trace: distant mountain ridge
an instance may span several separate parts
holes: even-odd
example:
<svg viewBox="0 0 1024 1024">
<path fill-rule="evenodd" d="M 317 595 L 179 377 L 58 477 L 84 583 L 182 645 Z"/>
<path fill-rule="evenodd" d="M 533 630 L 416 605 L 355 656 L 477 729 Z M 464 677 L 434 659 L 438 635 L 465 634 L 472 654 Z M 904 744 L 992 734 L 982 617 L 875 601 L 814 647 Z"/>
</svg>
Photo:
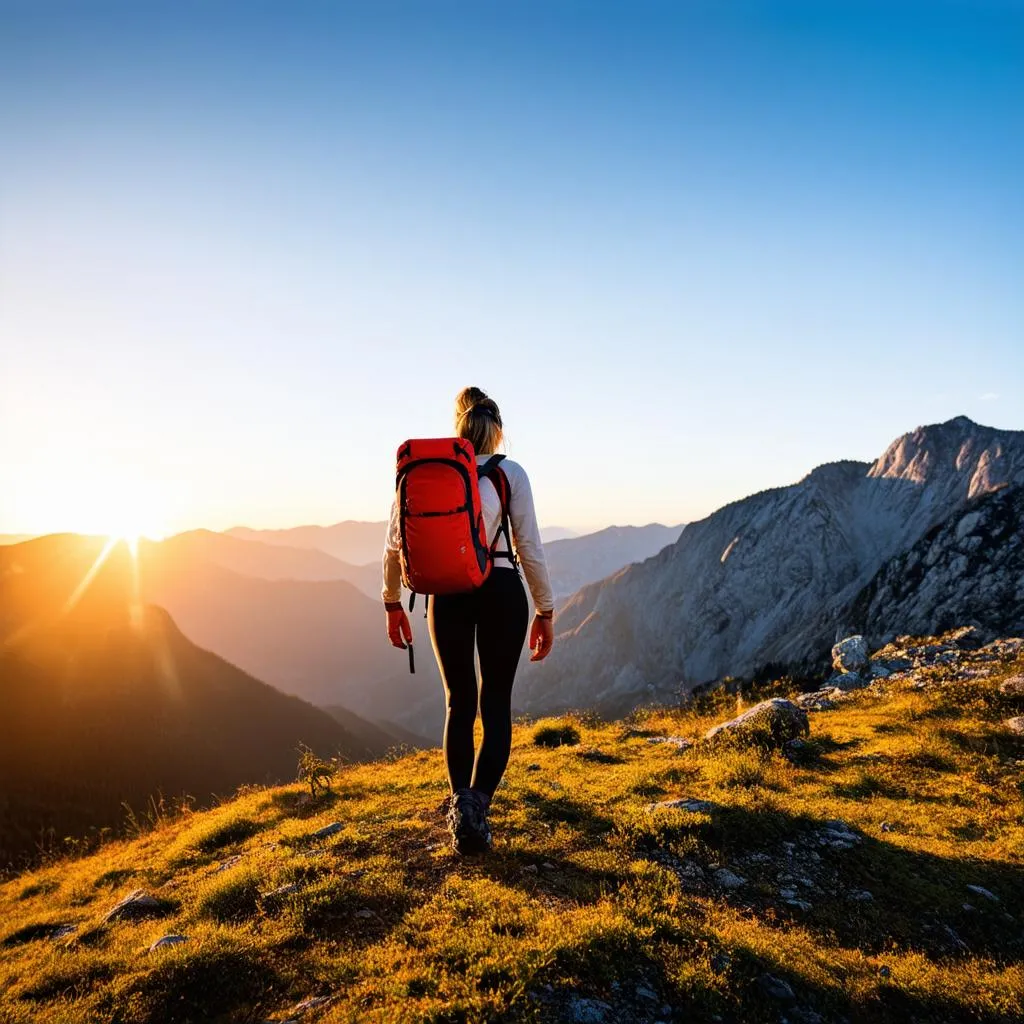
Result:
<svg viewBox="0 0 1024 1024">
<path fill-rule="evenodd" d="M 293 548 L 317 549 L 353 566 L 360 566 L 375 563 L 379 565 L 384 547 L 387 525 L 386 521 L 354 521 L 349 520 L 327 526 L 312 525 L 281 529 L 262 530 L 245 527 L 236 527 L 226 531 L 227 535 L 246 540 L 254 540 L 273 545 L 282 545 Z"/>
<path fill-rule="evenodd" d="M 677 540 L 684 527 L 654 523 L 643 526 L 611 526 L 597 532 L 578 537 L 555 540 L 544 544 L 544 550 L 557 606 L 582 587 L 617 572 L 631 563 L 643 561 Z"/>
<path fill-rule="evenodd" d="M 559 638 L 551 657 L 517 689 L 517 707 L 534 714 L 566 706 L 598 707 L 618 712 L 646 699 L 665 699 L 698 684 L 731 675 L 748 676 L 769 665 L 817 665 L 851 603 L 879 569 L 968 502 L 1003 485 L 1024 482 L 1024 432 L 994 429 L 960 418 L 918 429 L 897 439 L 873 464 L 845 461 L 819 466 L 797 484 L 766 491 L 727 505 L 700 522 L 689 524 L 675 543 L 652 558 L 580 590 L 565 605 L 555 625 Z"/>
<path fill-rule="evenodd" d="M 295 697 L 289 697 L 189 641 L 165 610 L 148 604 L 136 588 L 134 564 L 124 543 L 114 545 L 92 575 L 89 570 L 105 547 L 104 539 L 57 535 L 0 549 L 0 788 L 0 864 L 31 850 L 43 830 L 55 828 L 57 838 L 93 827 L 116 827 L 124 822 L 124 801 L 139 811 L 158 790 L 170 798 L 188 792 L 200 803 L 208 803 L 212 794 L 230 794 L 240 784 L 294 779 L 300 740 L 324 756 L 338 754 L 357 761 L 378 757 L 400 740 L 349 713 L 344 722 Z"/>
<path fill-rule="evenodd" d="M 193 560 L 200 558 L 234 572 L 263 579 L 297 579 L 317 581 L 348 578 L 357 568 L 317 548 L 302 548 L 239 538 L 233 535 L 204 530 L 194 530 L 172 536 L 160 542 L 142 542 L 159 545 L 169 557 L 181 557 Z"/>
<path fill-rule="evenodd" d="M 308 525 L 274 530 L 265 530 L 237 527 L 225 531 L 225 535 L 240 539 L 296 548 L 320 550 L 355 567 L 379 566 L 382 557 L 387 527 L 386 521 L 365 522 L 348 520 L 329 526 Z M 565 527 L 541 527 L 541 537 L 544 544 L 582 536 L 578 532 Z"/>
<path fill-rule="evenodd" d="M 383 608 L 345 580 L 275 580 L 247 577 L 203 560 L 184 560 L 166 556 L 156 547 L 140 548 L 141 586 L 146 599 L 169 609 L 188 637 L 285 692 L 292 693 L 323 707 L 339 704 L 369 720 L 385 719 L 430 736 L 439 726 L 444 714 L 441 686 L 426 633 L 426 623 L 419 614 L 411 617 L 419 654 L 416 675 L 409 674 L 406 656 L 387 644 Z"/>
<path fill-rule="evenodd" d="M 379 562 L 366 565 L 355 565 L 345 562 L 315 547 L 295 547 L 205 530 L 196 530 L 172 536 L 160 542 L 141 541 L 146 551 L 160 550 L 164 553 L 162 561 L 182 560 L 190 564 L 203 561 L 243 576 L 266 580 L 285 580 L 319 582 L 335 580 L 346 580 L 367 596 L 378 600 L 381 588 L 381 570 Z"/>
</svg>

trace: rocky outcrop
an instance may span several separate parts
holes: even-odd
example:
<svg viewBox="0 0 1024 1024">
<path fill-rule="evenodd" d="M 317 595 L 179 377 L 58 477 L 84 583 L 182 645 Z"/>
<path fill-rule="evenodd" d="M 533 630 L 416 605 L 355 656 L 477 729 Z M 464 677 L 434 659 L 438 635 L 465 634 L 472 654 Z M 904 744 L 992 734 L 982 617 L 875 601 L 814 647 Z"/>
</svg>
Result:
<svg viewBox="0 0 1024 1024">
<path fill-rule="evenodd" d="M 774 698 L 759 703 L 734 719 L 717 725 L 708 730 L 704 740 L 711 742 L 732 741 L 780 748 L 790 741 L 809 733 L 809 725 L 806 711 L 790 701 L 782 698 Z"/>
<path fill-rule="evenodd" d="M 1002 486 L 1024 484 L 1024 432 L 998 431 L 961 418 L 919 429 L 897 440 L 875 463 L 841 462 L 821 466 L 795 485 L 761 493 L 729 505 L 685 529 L 678 541 L 652 558 L 578 592 L 560 612 L 556 622 L 558 641 L 548 660 L 524 672 L 516 692 L 517 707 L 532 714 L 576 706 L 618 715 L 647 700 L 671 700 L 701 684 L 728 676 L 750 676 L 774 668 L 824 669 L 832 642 L 853 630 L 842 631 L 853 603 L 881 569 L 978 498 Z"/>
<path fill-rule="evenodd" d="M 1007 679 L 1000 684 L 999 691 L 1003 696 L 1024 698 L 1024 675 L 1016 675 Z"/>
<path fill-rule="evenodd" d="M 1019 632 L 1024 624 L 1024 486 L 1002 488 L 967 504 L 931 530 L 908 550 L 888 562 L 855 599 L 848 614 L 848 628 L 864 631 L 877 643 L 886 643 L 898 634 L 933 635 L 966 623 L 989 637 Z"/>
<path fill-rule="evenodd" d="M 142 889 L 136 889 L 129 893 L 110 909 L 102 918 L 102 924 L 106 925 L 118 921 L 138 921 L 166 916 L 174 911 L 174 904 L 146 892 Z"/>
<path fill-rule="evenodd" d="M 849 636 L 832 647 L 832 664 L 838 673 L 862 673 L 868 666 L 869 656 L 867 640 L 861 635 Z"/>
</svg>

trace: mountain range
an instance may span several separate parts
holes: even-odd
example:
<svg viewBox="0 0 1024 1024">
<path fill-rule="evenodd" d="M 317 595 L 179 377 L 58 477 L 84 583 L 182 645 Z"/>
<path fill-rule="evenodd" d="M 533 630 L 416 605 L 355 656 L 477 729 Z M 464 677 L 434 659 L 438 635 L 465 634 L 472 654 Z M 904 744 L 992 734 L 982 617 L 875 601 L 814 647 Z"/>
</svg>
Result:
<svg viewBox="0 0 1024 1024">
<path fill-rule="evenodd" d="M 381 588 L 381 560 L 386 523 L 343 522 L 328 527 L 312 526 L 281 530 L 254 530 L 238 527 L 223 533 L 199 530 L 177 535 L 169 540 L 193 554 L 239 573 L 269 579 L 345 579 L 374 601 L 379 601 Z M 541 532 L 556 602 L 563 600 L 581 587 L 612 574 L 628 564 L 649 557 L 677 538 L 683 527 L 652 524 L 640 527 L 615 525 L 581 537 L 562 527 L 543 528 Z"/>
<path fill-rule="evenodd" d="M 677 540 L 684 527 L 653 523 L 642 527 L 628 526 L 611 526 L 597 532 L 580 537 L 559 539 L 545 543 L 544 550 L 557 605 L 585 585 L 612 575 L 631 563 L 643 561 Z"/>
<path fill-rule="evenodd" d="M 125 543 L 109 545 L 104 539 L 57 535 L 0 548 L 0 682 L 3 704 L 0 731 L 0 864 L 29 852 L 52 827 L 57 837 L 122 824 L 125 803 L 138 810 L 158 791 L 171 798 L 186 792 L 203 805 L 215 794 L 228 794 L 241 784 L 293 779 L 301 742 L 324 756 L 340 755 L 345 760 L 371 760 L 408 739 L 348 712 L 331 714 L 277 690 L 191 642 L 164 609 L 146 603 L 137 584 L 136 565 Z"/>
<path fill-rule="evenodd" d="M 410 675 L 404 655 L 389 646 L 384 637 L 380 600 L 381 572 L 379 561 L 356 567 L 315 548 L 294 547 L 255 539 L 241 540 L 237 530 L 227 534 L 194 530 L 159 542 L 142 541 L 139 548 L 141 589 L 145 600 L 167 608 L 189 638 L 274 686 L 321 706 L 340 704 L 366 718 L 400 726 L 430 737 L 439 737 L 445 715 L 440 680 L 423 616 L 411 616 L 418 653 L 416 675 Z M 653 524 L 643 527 L 612 527 L 584 537 L 557 540 L 545 545 L 555 594 L 564 596 L 577 586 L 621 569 L 631 561 L 653 555 L 683 529 Z M 281 532 L 293 539 L 321 539 L 337 528 L 312 528 Z"/>
<path fill-rule="evenodd" d="M 329 526 L 310 525 L 283 529 L 258 530 L 245 527 L 236 527 L 226 531 L 227 535 L 243 540 L 256 541 L 266 544 L 320 551 L 355 566 L 375 563 L 379 566 L 384 543 L 387 524 L 383 521 L 366 522 L 348 520 Z"/>
<path fill-rule="evenodd" d="M 440 682 L 422 617 L 412 617 L 414 633 L 421 651 L 415 676 L 409 673 L 406 655 L 387 644 L 382 607 L 344 579 L 311 580 L 258 578 L 231 571 L 201 557 L 189 556 L 172 541 L 139 545 L 140 582 L 145 599 L 166 608 L 193 641 L 211 650 L 259 678 L 317 705 L 341 705 L 369 719 L 393 719 L 406 728 L 436 736 L 444 713 Z"/>
<path fill-rule="evenodd" d="M 302 526 L 283 529 L 255 529 L 239 526 L 226 531 L 227 535 L 241 539 L 294 548 L 316 549 L 355 566 L 379 565 L 383 548 L 387 525 L 385 521 L 356 521 L 348 520 L 328 526 Z M 541 538 L 545 542 L 573 538 L 580 535 L 564 526 L 541 527 Z"/>
<path fill-rule="evenodd" d="M 795 485 L 765 491 L 729 505 L 686 527 L 676 542 L 645 561 L 579 590 L 562 608 L 556 622 L 558 639 L 551 657 L 517 687 L 517 706 L 528 713 L 543 713 L 562 707 L 594 707 L 616 713 L 651 699 L 674 699 L 692 687 L 728 676 L 751 676 L 768 671 L 813 671 L 821 668 L 837 633 L 860 605 L 859 594 L 884 567 L 975 501 L 1003 487 L 1024 482 L 1024 432 L 993 429 L 960 417 L 945 423 L 922 427 L 899 438 L 873 463 L 843 461 L 820 466 Z M 930 623 L 938 609 L 925 599 L 923 617 Z"/>
<path fill-rule="evenodd" d="M 412 616 L 418 654 L 416 675 L 409 675 L 405 655 L 387 645 L 378 595 L 380 564 L 346 561 L 312 543 L 327 537 L 341 553 L 344 527 L 357 526 L 343 551 L 355 559 L 375 523 L 261 533 L 192 531 L 160 542 L 141 541 L 134 559 L 125 544 L 63 534 L 0 546 L 0 671 L 5 713 L 0 726 L 0 859 L 26 849 L 48 827 L 71 831 L 117 824 L 123 800 L 135 806 L 158 790 L 208 798 L 243 783 L 291 777 L 298 741 L 352 760 L 378 757 L 396 743 L 419 747 L 439 742 L 444 713 L 442 689 L 422 617 Z M 691 689 L 728 677 L 820 673 L 836 636 L 859 630 L 879 645 L 899 633 L 931 634 L 957 624 L 1003 634 L 1024 630 L 1024 432 L 999 430 L 959 418 L 906 433 L 872 463 L 845 461 L 821 465 L 796 484 L 754 494 L 688 526 L 617 527 L 545 545 L 559 603 L 556 647 L 546 663 L 522 665 L 514 696 L 517 710 L 536 715 L 570 706 L 619 715 L 651 700 L 674 702 Z"/>
</svg>

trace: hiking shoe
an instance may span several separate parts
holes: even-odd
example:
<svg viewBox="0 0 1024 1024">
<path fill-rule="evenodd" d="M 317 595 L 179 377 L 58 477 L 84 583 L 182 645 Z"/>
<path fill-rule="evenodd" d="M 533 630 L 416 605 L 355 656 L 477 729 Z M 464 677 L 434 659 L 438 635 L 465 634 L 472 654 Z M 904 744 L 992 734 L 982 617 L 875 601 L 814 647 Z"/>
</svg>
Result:
<svg viewBox="0 0 1024 1024">
<path fill-rule="evenodd" d="M 493 842 L 485 813 L 479 798 L 469 789 L 460 789 L 452 796 L 448 816 L 448 824 L 452 839 L 453 848 L 461 854 L 482 853 L 489 851 Z"/>
</svg>

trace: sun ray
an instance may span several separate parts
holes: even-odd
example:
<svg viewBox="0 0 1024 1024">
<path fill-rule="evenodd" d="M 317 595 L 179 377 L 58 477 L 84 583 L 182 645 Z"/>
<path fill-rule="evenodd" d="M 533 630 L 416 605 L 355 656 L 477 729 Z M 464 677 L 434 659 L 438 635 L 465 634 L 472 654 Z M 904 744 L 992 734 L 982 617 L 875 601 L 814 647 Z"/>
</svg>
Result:
<svg viewBox="0 0 1024 1024">
<path fill-rule="evenodd" d="M 65 616 L 75 607 L 118 542 L 119 538 L 115 537 L 110 537 L 92 564 L 65 603 L 58 614 L 58 618 Z M 27 622 L 3 640 L 3 648 L 10 649 L 25 641 L 46 619 L 46 615 L 40 615 Z"/>
<path fill-rule="evenodd" d="M 141 630 L 143 623 L 143 610 L 142 603 L 139 558 L 139 538 L 137 534 L 129 538 L 125 538 L 131 557 L 132 588 L 130 610 L 130 620 L 136 631 Z"/>
<path fill-rule="evenodd" d="M 110 536 L 100 553 L 75 590 L 70 597 L 62 610 L 62 614 L 66 615 L 75 607 L 120 539 L 115 536 Z"/>
</svg>

